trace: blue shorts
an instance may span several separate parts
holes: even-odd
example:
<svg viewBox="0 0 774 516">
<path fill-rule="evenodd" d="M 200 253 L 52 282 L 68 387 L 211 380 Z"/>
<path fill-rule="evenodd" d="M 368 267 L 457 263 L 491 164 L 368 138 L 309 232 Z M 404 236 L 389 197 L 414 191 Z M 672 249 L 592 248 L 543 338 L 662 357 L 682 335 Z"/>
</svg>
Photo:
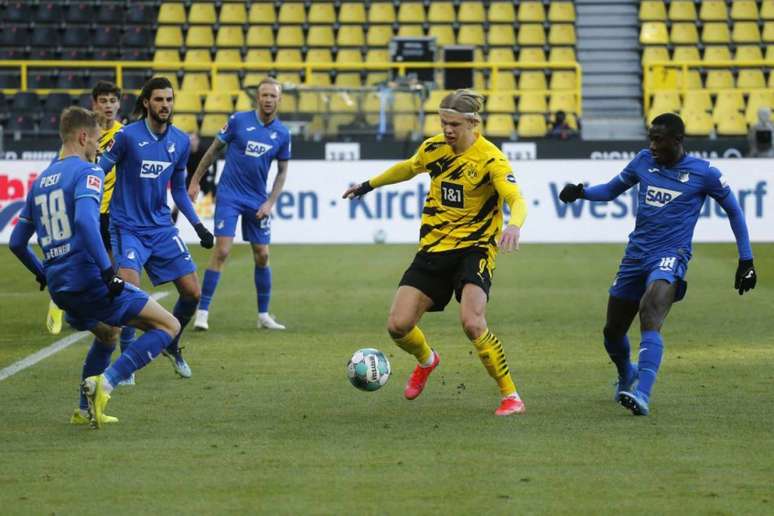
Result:
<svg viewBox="0 0 774 516">
<path fill-rule="evenodd" d="M 214 217 L 215 223 L 215 236 L 235 237 L 236 231 L 237 219 L 241 216 L 242 239 L 253 244 L 269 245 L 271 237 L 271 216 L 257 221 L 255 215 L 258 208 L 230 198 L 217 197 Z"/>
<path fill-rule="evenodd" d="M 180 237 L 177 228 L 172 226 L 139 232 L 116 226 L 111 226 L 111 239 L 114 258 L 118 268 L 126 268 L 136 270 L 139 274 L 144 268 L 154 286 L 175 280 L 196 271 L 196 266 L 191 257 L 188 248 Z"/>
<path fill-rule="evenodd" d="M 124 326 L 138 315 L 146 305 L 149 298 L 148 294 L 127 282 L 121 294 L 111 300 L 108 295 L 108 290 L 100 278 L 95 278 L 93 282 L 89 282 L 89 288 L 83 291 L 75 292 L 52 292 L 51 296 L 55 303 L 66 312 L 66 320 L 70 325 L 79 330 L 91 330 L 100 322 L 116 327 Z"/>
<path fill-rule="evenodd" d="M 664 280 L 670 283 L 676 283 L 677 289 L 675 296 L 675 302 L 680 301 L 685 295 L 687 288 L 687 283 L 684 279 L 687 272 L 687 261 L 683 256 L 668 253 L 639 259 L 624 257 L 609 292 L 611 296 L 630 300 L 639 301 L 644 294 L 648 285 L 658 280 Z"/>
</svg>

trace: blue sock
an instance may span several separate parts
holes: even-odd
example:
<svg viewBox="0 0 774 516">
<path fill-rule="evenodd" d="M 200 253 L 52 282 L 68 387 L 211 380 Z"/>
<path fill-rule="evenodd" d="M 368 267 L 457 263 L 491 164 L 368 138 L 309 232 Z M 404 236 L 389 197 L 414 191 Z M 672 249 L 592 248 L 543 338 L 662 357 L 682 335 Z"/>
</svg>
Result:
<svg viewBox="0 0 774 516">
<path fill-rule="evenodd" d="M 136 335 L 136 331 L 134 327 L 130 326 L 124 326 L 121 331 L 120 340 L 120 349 L 122 353 L 135 341 Z"/>
<path fill-rule="evenodd" d="M 271 293 L 271 287 L 272 279 L 270 267 L 260 267 L 256 266 L 254 270 L 254 281 L 257 294 L 258 312 L 261 313 L 267 313 L 269 309 L 269 304 Z"/>
<path fill-rule="evenodd" d="M 176 303 L 173 310 L 173 315 L 177 318 L 180 323 L 181 329 L 172 341 L 167 347 L 166 350 L 172 354 L 178 353 L 178 344 L 182 333 L 197 309 L 198 302 L 196 299 L 180 297 Z"/>
<path fill-rule="evenodd" d="M 208 310 L 220 278 L 221 272 L 206 269 L 203 278 L 201 298 L 199 306 L 199 309 L 204 310 Z"/>
<path fill-rule="evenodd" d="M 630 356 L 630 346 L 628 336 L 625 335 L 618 339 L 612 339 L 606 336 L 604 339 L 604 346 L 610 358 L 616 366 L 620 378 L 626 378 L 631 367 Z"/>
<path fill-rule="evenodd" d="M 81 378 L 82 380 L 88 377 L 102 374 L 110 364 L 111 355 L 115 349 L 115 345 L 109 346 L 95 338 L 86 356 L 83 366 Z M 89 407 L 85 396 L 81 393 L 79 407 L 85 410 Z"/>
<path fill-rule="evenodd" d="M 649 399 L 663 355 L 663 342 L 659 331 L 643 331 L 638 363 L 639 373 L 639 378 L 637 390 Z"/>
<path fill-rule="evenodd" d="M 158 329 L 154 329 L 146 332 L 139 338 L 128 348 L 121 355 L 108 369 L 104 371 L 104 375 L 111 384 L 115 387 L 121 381 L 129 378 L 131 374 L 145 366 L 149 363 L 169 344 L 172 339 L 166 332 Z"/>
</svg>

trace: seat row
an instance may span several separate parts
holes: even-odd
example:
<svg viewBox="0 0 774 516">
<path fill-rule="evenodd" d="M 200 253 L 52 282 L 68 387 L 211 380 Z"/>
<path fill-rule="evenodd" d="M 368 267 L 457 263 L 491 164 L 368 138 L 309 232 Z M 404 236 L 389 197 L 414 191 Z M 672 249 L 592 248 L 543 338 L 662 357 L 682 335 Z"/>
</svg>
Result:
<svg viewBox="0 0 774 516">
<path fill-rule="evenodd" d="M 701 50 L 695 46 L 678 46 L 670 53 L 666 46 L 648 46 L 643 49 L 642 58 L 642 63 L 646 64 L 655 61 L 702 61 L 709 63 L 720 61 L 768 61 L 774 65 L 774 44 L 765 46 L 765 55 L 759 45 L 738 45 L 733 52 L 730 46 L 722 45 L 716 45 L 708 46 Z"/>
<path fill-rule="evenodd" d="M 742 118 L 747 125 L 757 123 L 759 108 L 774 106 L 774 90 L 766 89 L 750 92 L 746 100 L 744 92 L 736 90 L 729 90 L 717 94 L 713 103 L 713 97 L 708 91 L 689 91 L 682 97 L 678 92 L 670 91 L 656 92 L 652 97 L 652 101 L 648 116 L 649 120 L 661 113 L 668 112 L 702 112 L 711 114 L 712 122 L 716 124 L 722 124 L 724 118 L 731 116 L 735 118 L 737 114 L 744 113 Z"/>
<path fill-rule="evenodd" d="M 689 22 L 677 22 L 672 24 L 670 30 L 664 22 L 645 22 L 641 25 L 640 34 L 640 43 L 644 45 L 691 44 L 696 44 L 700 42 L 705 44 L 754 43 L 774 43 L 774 21 L 764 22 L 761 30 L 757 21 L 736 21 L 730 30 L 727 22 L 706 22 L 701 28 L 701 39 L 696 24 Z"/>
<path fill-rule="evenodd" d="M 156 11 L 152 4 L 134 1 L 118 2 L 90 2 L 86 1 L 66 2 L 44 1 L 40 2 L 24 1 L 13 1 L 5 3 L 4 8 L 0 8 L 0 24 L 39 24 L 60 25 L 89 23 L 119 25 L 127 24 L 134 25 L 152 25 L 156 18 Z"/>
<path fill-rule="evenodd" d="M 705 21 L 720 21 L 729 19 L 736 20 L 756 20 L 760 18 L 774 21 L 774 0 L 762 0 L 760 8 L 755 0 L 732 0 L 730 10 L 725 0 L 705 0 L 701 2 L 698 13 L 695 2 L 691 0 L 677 0 L 669 2 L 669 8 L 662 0 L 645 0 L 640 3 L 639 16 L 640 21 L 664 21 L 668 19 L 674 21 L 694 21 L 698 19 Z"/>
</svg>

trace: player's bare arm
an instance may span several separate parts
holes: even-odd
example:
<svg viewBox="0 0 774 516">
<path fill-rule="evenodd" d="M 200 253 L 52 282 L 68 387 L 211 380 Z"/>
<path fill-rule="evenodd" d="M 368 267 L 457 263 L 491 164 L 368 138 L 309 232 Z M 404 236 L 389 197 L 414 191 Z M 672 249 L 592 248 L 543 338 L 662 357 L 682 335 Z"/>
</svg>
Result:
<svg viewBox="0 0 774 516">
<path fill-rule="evenodd" d="M 227 145 L 216 137 L 199 163 L 190 183 L 188 190 L 188 194 L 191 200 L 195 201 L 200 191 L 200 182 L 212 164 L 214 163 L 222 149 Z"/>
<path fill-rule="evenodd" d="M 271 210 L 277 199 L 283 190 L 287 175 L 288 161 L 277 161 L 278 171 L 273 184 L 271 193 L 268 199 L 260 207 L 256 214 L 256 218 L 259 220 L 270 216 Z"/>
</svg>

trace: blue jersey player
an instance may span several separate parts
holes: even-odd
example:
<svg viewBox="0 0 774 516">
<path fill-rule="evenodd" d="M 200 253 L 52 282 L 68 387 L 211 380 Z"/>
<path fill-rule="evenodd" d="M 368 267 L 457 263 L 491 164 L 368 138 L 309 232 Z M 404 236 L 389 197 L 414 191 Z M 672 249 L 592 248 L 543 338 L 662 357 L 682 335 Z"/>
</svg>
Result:
<svg viewBox="0 0 774 516">
<path fill-rule="evenodd" d="M 594 201 L 610 201 L 635 185 L 639 185 L 636 224 L 610 292 L 604 336 L 604 345 L 618 372 L 615 400 L 636 415 L 648 415 L 652 388 L 662 359 L 663 343 L 660 330 L 673 302 L 681 300 L 686 292 L 685 276 L 690 258 L 693 232 L 707 195 L 715 199 L 726 212 L 737 243 L 739 258 L 735 279 L 735 287 L 740 295 L 756 286 L 756 275 L 744 214 L 721 173 L 706 161 L 688 156 L 683 151 L 684 124 L 678 115 L 669 113 L 660 115 L 653 120 L 649 131 L 650 149 L 641 151 L 619 175 L 606 184 L 586 187 L 582 184 L 565 186 L 560 195 L 562 202 L 572 202 L 579 198 Z M 627 331 L 639 311 L 641 338 L 638 365 L 631 365 Z"/>
<path fill-rule="evenodd" d="M 97 163 L 104 171 L 116 166 L 116 182 L 110 207 L 112 248 L 119 275 L 128 282 L 139 287 L 141 270 L 144 268 L 154 286 L 173 281 L 180 295 L 172 312 L 180 323 L 181 332 L 194 314 L 200 298 L 200 291 L 195 264 L 171 219 L 171 212 L 167 202 L 167 186 L 171 183 L 172 196 L 179 209 L 195 228 L 203 247 L 212 248 L 213 236 L 200 221 L 187 195 L 185 187 L 186 165 L 189 153 L 189 137 L 171 124 L 174 100 L 174 95 L 169 79 L 155 76 L 145 84 L 137 101 L 135 112 L 140 118 L 119 130 Z M 187 379 L 192 372 L 179 351 L 179 333 L 162 353 L 171 360 L 177 374 Z M 134 337 L 134 330 L 130 327 L 122 331 L 121 340 L 122 348 L 130 344 Z"/>
<path fill-rule="evenodd" d="M 257 294 L 258 314 L 258 328 L 284 330 L 284 326 L 276 322 L 269 312 L 272 278 L 269 260 L 271 210 L 284 186 L 291 149 L 289 130 L 275 117 L 282 94 L 280 84 L 272 78 L 265 78 L 258 85 L 258 108 L 254 111 L 239 112 L 232 115 L 201 160 L 191 181 L 188 192 L 192 200 L 198 195 L 200 181 L 223 147 L 227 145 L 225 167 L 218 185 L 215 213 L 215 227 L 216 245 L 203 279 L 201 302 L 194 325 L 195 329 L 207 330 L 209 307 L 226 260 L 230 252 L 236 231 L 237 220 L 241 217 L 242 238 L 251 243 L 254 257 L 254 281 Z M 271 162 L 277 159 L 278 170 L 271 192 L 267 193 L 267 180 Z"/>
<path fill-rule="evenodd" d="M 63 141 L 63 154 L 35 179 L 10 240 L 10 249 L 35 276 L 42 290 L 47 285 L 52 299 L 65 310 L 67 321 L 77 329 L 90 331 L 96 336 L 83 364 L 81 404 L 70 419 L 73 424 L 90 424 L 97 429 L 106 423 L 116 422 L 117 418 L 105 415 L 104 410 L 113 387 L 147 364 L 169 344 L 180 329 L 178 321 L 147 294 L 132 285 L 126 284 L 115 274 L 100 235 L 99 210 L 103 190 L 104 176 L 102 169 L 94 165 L 99 135 L 97 115 L 78 107 L 69 107 L 62 113 L 59 130 Z M 110 361 L 121 325 L 132 325 L 146 331 L 109 367 Z M 45 257 L 42 264 L 28 247 L 28 242 L 34 233 Z"/>
</svg>

